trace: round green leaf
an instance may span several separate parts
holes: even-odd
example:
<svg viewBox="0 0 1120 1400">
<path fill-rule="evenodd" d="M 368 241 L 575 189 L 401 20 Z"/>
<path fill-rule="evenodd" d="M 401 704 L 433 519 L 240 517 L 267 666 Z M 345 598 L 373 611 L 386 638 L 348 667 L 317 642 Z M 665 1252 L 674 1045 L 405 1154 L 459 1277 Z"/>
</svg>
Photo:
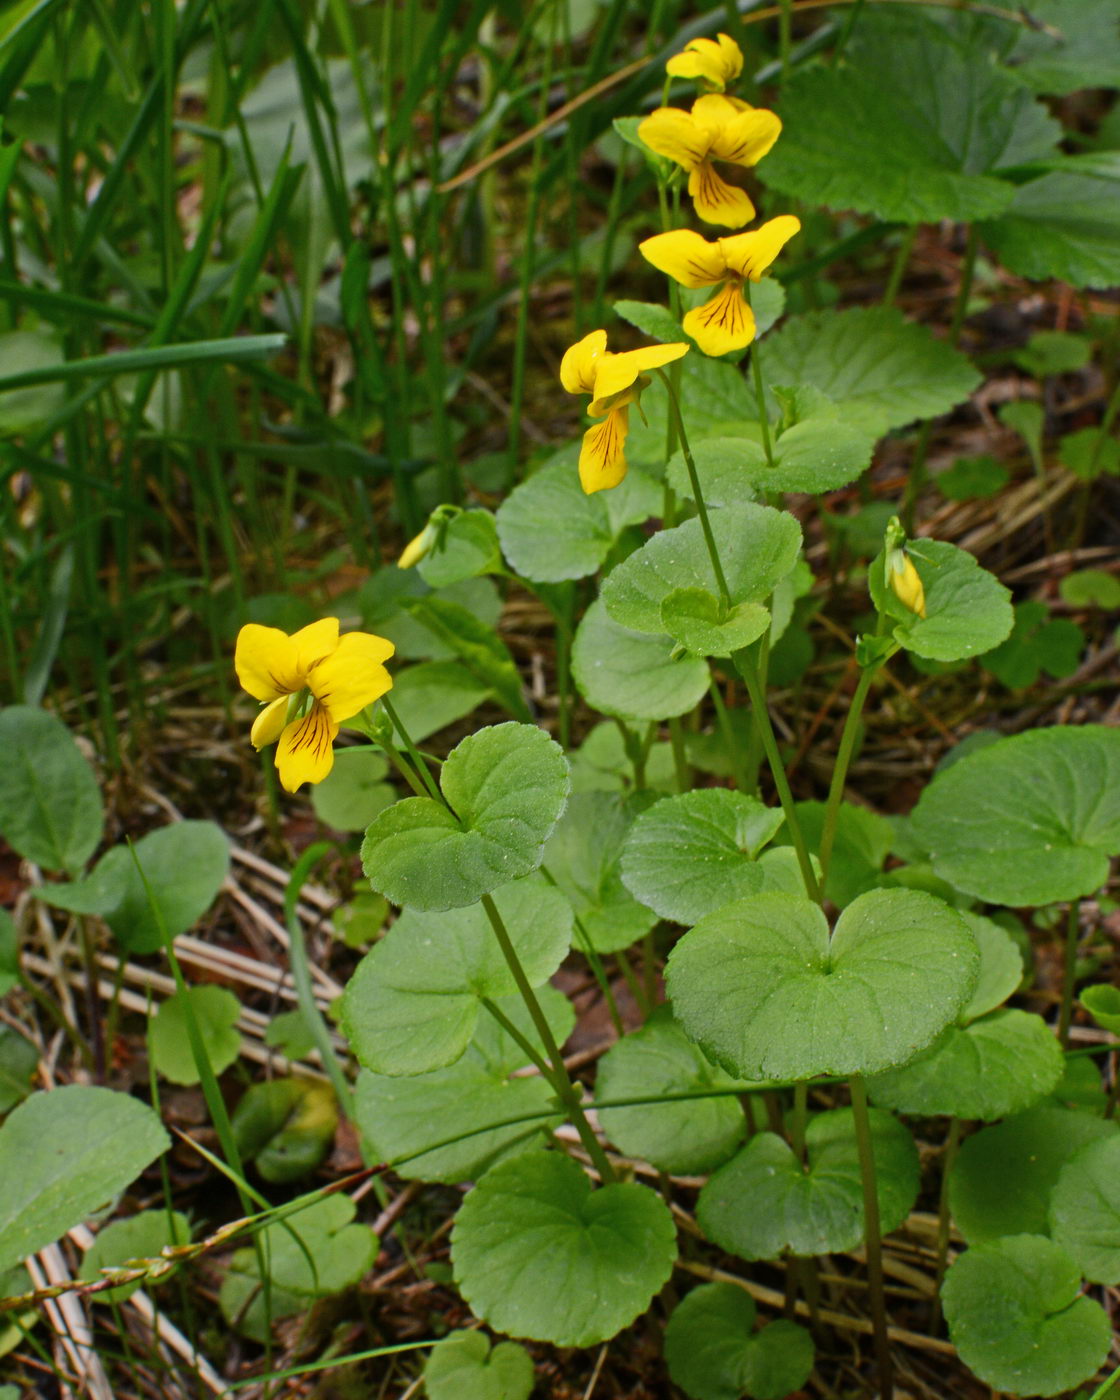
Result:
<svg viewBox="0 0 1120 1400">
<path fill-rule="evenodd" d="M 980 951 L 980 966 L 978 980 L 971 999 L 963 1010 L 960 1019 L 963 1024 L 973 1021 L 1004 1003 L 1021 984 L 1023 973 L 1023 959 L 1018 946 L 1007 930 L 992 920 L 962 909 L 961 915 L 971 931 Z"/>
<path fill-rule="evenodd" d="M 677 589 L 700 589 L 714 594 L 719 591 L 698 517 L 672 529 L 660 531 L 613 570 L 602 586 L 602 599 L 611 618 L 621 626 L 642 633 L 663 634 L 662 610 L 663 601 Z M 733 604 L 764 601 L 795 565 L 802 540 L 799 523 L 791 514 L 749 502 L 712 513 L 711 528 Z"/>
<path fill-rule="evenodd" d="M 349 981 L 342 1002 L 342 1026 L 358 1059 L 365 1067 L 383 1075 L 415 1075 L 451 1064 L 461 1056 L 472 1038 L 483 998 L 498 999 L 518 991 L 483 905 L 475 904 L 435 914 L 406 909 L 381 941 L 363 959 Z M 572 933 L 572 912 L 564 895 L 535 874 L 498 889 L 494 901 L 532 987 L 540 986 L 556 971 L 569 949 Z"/>
<path fill-rule="evenodd" d="M 642 1312 L 669 1277 L 676 1254 L 675 1228 L 670 1212 L 656 1192 L 636 1183 L 613 1184 L 594 1190 L 581 1167 L 559 1152 L 537 1152 L 500 1163 L 482 1178 L 460 1208 L 452 1234 L 451 1252 L 457 1286 L 475 1314 L 499 1331 L 565 1346 L 587 1347 L 612 1337 Z"/>
<path fill-rule="evenodd" d="M 598 571 L 619 534 L 627 525 L 640 523 L 661 510 L 661 495 L 657 484 L 640 471 L 631 469 L 619 486 L 610 491 L 587 495 L 581 487 L 575 465 L 564 460 L 547 464 L 511 492 L 497 512 L 497 527 L 502 549 L 512 569 L 522 577 L 537 582 L 550 583 L 585 577 Z"/>
<path fill-rule="evenodd" d="M 427 911 L 444 910 L 474 903 L 483 895 L 538 868 L 543 846 L 564 808 L 569 789 L 568 765 L 561 749 L 542 729 L 511 722 L 482 729 L 464 739 L 449 755 L 440 773 L 440 786 L 453 812 L 429 797 L 406 798 L 380 814 L 368 828 L 362 848 L 363 868 L 373 888 L 396 904 Z"/>
<path fill-rule="evenodd" d="M 102 1270 L 128 1265 L 129 1261 L 158 1257 L 165 1246 L 187 1244 L 190 1239 L 190 1224 L 183 1214 L 160 1209 L 144 1211 L 111 1222 L 101 1228 L 83 1258 L 81 1274 L 87 1281 L 98 1281 L 103 1277 Z M 88 1295 L 95 1301 L 107 1304 L 123 1302 L 145 1284 L 142 1279 Z"/>
<path fill-rule="evenodd" d="M 545 868 L 567 898 L 583 930 L 576 935 L 576 947 L 584 951 L 583 935 L 587 936 L 597 953 L 611 953 L 627 947 L 653 927 L 657 917 L 634 898 L 623 884 L 618 866 L 623 843 L 643 799 L 626 800 L 618 793 L 594 791 L 574 795 L 547 846 L 544 859 Z"/>
<path fill-rule="evenodd" d="M 73 1085 L 34 1094 L 13 1110 L 0 1127 L 0 1177 L 6 1185 L 0 1196 L 0 1270 L 6 1270 L 59 1237 L 125 1189 L 170 1143 L 157 1115 L 147 1105 L 125 1093 L 90 1086 Z"/>
<path fill-rule="evenodd" d="M 693 1400 L 739 1400 L 743 1395 L 759 1400 L 782 1400 L 806 1383 L 814 1363 L 814 1346 L 807 1331 L 787 1320 L 774 1321 L 759 1331 L 753 1331 L 756 1314 L 755 1302 L 743 1288 L 723 1281 L 694 1288 L 675 1309 L 665 1331 L 665 1358 L 673 1381 Z"/>
<path fill-rule="evenodd" d="M 424 1367 L 424 1382 L 430 1400 L 509 1400 L 527 1400 L 534 1385 L 534 1365 L 528 1353 L 517 1343 L 506 1341 L 491 1347 L 490 1340 L 481 1331 L 458 1331 L 448 1335 L 433 1348 Z"/>
<path fill-rule="evenodd" d="M 663 599 L 660 607 L 662 629 L 694 655 L 727 657 L 756 640 L 768 629 L 771 619 L 769 610 L 759 603 L 747 602 L 736 604 L 725 611 L 719 599 L 704 589 L 685 588 L 674 590 Z"/>
<path fill-rule="evenodd" d="M 334 765 L 325 779 L 311 786 L 312 807 L 320 821 L 338 831 L 363 831 L 378 814 L 396 800 L 396 792 L 385 779 L 388 772 L 388 762 L 382 754 L 370 745 L 336 749 Z"/>
<path fill-rule="evenodd" d="M 1012 1008 L 995 1011 L 963 1028 L 952 1025 L 928 1053 L 904 1066 L 878 1075 L 867 1083 L 874 1102 L 906 1114 L 951 1116 L 989 1121 L 1019 1113 L 1053 1090 L 1062 1076 L 1063 1056 L 1056 1038 L 1041 1017 Z"/>
<path fill-rule="evenodd" d="M 725 1096 L 599 1109 L 599 1119 L 607 1136 L 626 1154 L 649 1162 L 662 1171 L 677 1174 L 709 1172 L 732 1153 L 745 1134 L 745 1118 L 737 1096 Z M 685 1035 L 666 1006 L 658 1007 L 642 1027 L 616 1042 L 600 1061 L 596 1086 L 597 1100 L 657 1097 L 748 1087 L 715 1067 Z"/>
<path fill-rule="evenodd" d="M 92 771 L 65 725 L 52 715 L 34 706 L 16 705 L 0 710 L 0 750 L 7 758 L 0 766 L 0 832 L 19 855 L 48 870 L 74 873 L 81 869 L 102 838 L 103 820 L 99 787 Z"/>
<path fill-rule="evenodd" d="M 1116 1034 L 1120 1034 L 1120 989 L 1108 984 L 1097 984 L 1083 989 L 1080 995 L 1081 1003 L 1100 1026 Z"/>
<path fill-rule="evenodd" d="M 1105 1312 L 1087 1297 L 1080 1296 L 1080 1275 L 1072 1258 L 1049 1238 L 1020 1234 L 973 1247 L 955 1261 L 942 1285 L 942 1298 L 950 1336 L 963 1361 L 989 1386 L 1016 1395 L 1054 1395 L 1070 1389 L 1092 1376 L 1107 1357 L 1111 1341 L 1111 1328 Z"/>
<path fill-rule="evenodd" d="M 864 1237 L 864 1210 L 859 1156 L 851 1109 L 840 1109 L 813 1116 L 806 1131 L 807 1172 L 785 1140 L 770 1131 L 754 1135 L 740 1153 L 713 1175 L 700 1194 L 696 1216 L 706 1235 L 722 1248 L 745 1259 L 775 1259 L 785 1252 L 805 1256 L 854 1250 Z M 909 1131 L 890 1114 L 874 1109 L 869 1113 L 882 1232 L 887 1233 L 904 1222 L 917 1197 L 920 1181 L 918 1152 Z"/>
<path fill-rule="evenodd" d="M 240 1035 L 235 1026 L 242 1010 L 237 997 L 228 989 L 206 984 L 177 992 L 162 1003 L 150 1023 L 150 1050 L 155 1068 L 165 1078 L 180 1085 L 192 1085 L 201 1082 L 188 1031 L 188 1013 L 197 1023 L 212 1072 L 217 1075 L 234 1063 L 240 1051 Z"/>
<path fill-rule="evenodd" d="M 588 704 L 602 713 L 625 719 L 649 720 L 671 718 L 690 711 L 708 690 L 710 677 L 707 662 L 687 655 L 677 658 L 675 645 L 669 636 L 650 636 L 623 627 L 609 616 L 601 598 L 589 607 L 577 629 L 572 650 L 572 670 L 577 686 Z"/>
<path fill-rule="evenodd" d="M 972 1135 L 963 1142 L 949 1176 L 949 1200 L 952 1214 L 962 1234 L 972 1244 L 1008 1235 L 1048 1233 L 1050 1195 L 1064 1164 L 1086 1144 L 1117 1135 L 1117 1124 L 1090 1114 L 1072 1111 L 1050 1103 L 1043 1103 Z"/>
<path fill-rule="evenodd" d="M 1093 892 L 1107 880 L 1110 856 L 1120 851 L 1120 731 L 1100 726 L 1036 729 L 984 747 L 946 768 L 926 788 L 912 816 L 914 833 L 930 852 L 936 873 L 958 888 L 991 903 L 1024 906 L 1074 899 Z"/>
<path fill-rule="evenodd" d="M 780 810 L 766 808 L 758 799 L 729 789 L 703 789 L 663 799 L 637 819 L 627 839 L 622 858 L 622 880 L 631 893 L 663 918 L 690 925 L 722 906 L 761 892 L 767 880 L 756 856 L 772 837 L 783 819 Z"/>
<path fill-rule="evenodd" d="M 882 554 L 873 562 L 868 577 L 872 598 L 877 608 L 893 620 L 893 636 L 902 646 L 921 657 L 942 662 L 956 661 L 984 653 L 1003 642 L 1011 631 L 1014 620 L 1009 591 L 968 552 L 946 542 L 922 539 L 910 542 L 907 551 L 921 579 L 925 593 L 926 615 L 922 617 L 906 608 L 884 584 Z"/>
<path fill-rule="evenodd" d="M 764 894 L 725 907 L 703 919 L 673 950 L 667 968 L 667 986 L 677 1017 L 689 1035 L 730 1072 L 746 1079 L 798 1080 L 821 1074 L 870 1073 L 911 1060 L 956 1016 L 972 992 L 979 964 L 975 941 L 959 916 L 935 897 L 911 890 L 874 890 L 857 898 L 841 915 L 831 939 L 823 912 L 808 900 L 784 894 Z"/>
<path fill-rule="evenodd" d="M 1072 1257 L 1084 1275 L 1092 1282 L 1113 1285 L 1120 1282 L 1120 1137 L 1111 1133 L 1083 1147 L 1061 1168 L 1050 1201 L 1049 1219 L 1053 1237 Z"/>
</svg>

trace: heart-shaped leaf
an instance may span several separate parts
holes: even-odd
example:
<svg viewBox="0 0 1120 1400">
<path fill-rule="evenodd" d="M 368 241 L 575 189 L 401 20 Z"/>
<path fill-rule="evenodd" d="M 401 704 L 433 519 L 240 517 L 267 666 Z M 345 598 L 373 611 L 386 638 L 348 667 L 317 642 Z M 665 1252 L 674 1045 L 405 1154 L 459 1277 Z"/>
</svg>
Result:
<svg viewBox="0 0 1120 1400">
<path fill-rule="evenodd" d="M 0 768 L 0 832 L 18 854 L 48 870 L 75 873 L 81 869 L 101 840 L 103 823 L 100 793 L 94 774 L 67 728 L 54 716 L 34 706 L 18 705 L 0 709 L 0 750 L 6 757 Z"/>
<path fill-rule="evenodd" d="M 491 1348 L 490 1340 L 481 1331 L 456 1331 L 447 1336 L 432 1349 L 424 1368 L 424 1385 L 431 1400 L 527 1400 L 534 1385 L 533 1361 L 523 1347 L 513 1342 L 501 1342 Z"/>
<path fill-rule="evenodd" d="M 707 1235 L 715 1244 L 745 1259 L 774 1259 L 786 1252 L 804 1256 L 851 1251 L 864 1237 L 864 1209 L 859 1155 L 851 1109 L 840 1109 L 816 1115 L 809 1122 L 806 1134 L 808 1170 L 804 1169 L 786 1140 L 771 1132 L 757 1133 L 733 1159 L 717 1171 L 701 1191 L 696 1217 Z M 917 1197 L 920 1181 L 918 1153 L 909 1131 L 890 1114 L 873 1109 L 870 1120 L 881 1228 L 885 1234 L 904 1222 Z"/>
<path fill-rule="evenodd" d="M 956 1260 L 942 1285 L 942 1298 L 951 1338 L 962 1359 L 988 1386 L 1017 1395 L 1052 1395 L 1069 1390 L 1093 1375 L 1106 1358 L 1112 1340 L 1109 1319 L 1099 1305 L 1080 1294 L 1081 1282 L 1077 1266 L 1065 1251 L 1046 1237 L 1019 1235 L 972 1247 Z"/>
<path fill-rule="evenodd" d="M 921 579 L 925 594 L 925 616 L 920 616 L 906 607 L 887 586 L 884 575 L 884 557 L 881 553 L 869 569 L 868 582 L 875 606 L 892 620 L 892 636 L 904 647 L 921 657 L 946 663 L 981 654 L 999 645 L 1010 634 L 1014 620 L 1009 591 L 989 572 L 981 568 L 972 554 L 944 541 L 912 540 L 907 551 Z"/>
<path fill-rule="evenodd" d="M 380 814 L 369 827 L 362 848 L 363 868 L 374 889 L 396 904 L 427 911 L 449 909 L 475 903 L 481 896 L 538 868 L 543 846 L 564 808 L 569 788 L 568 764 L 560 747 L 541 730 L 529 725 L 508 723 L 482 729 L 464 739 L 449 755 L 440 774 L 440 787 L 452 810 L 428 797 L 407 798 Z"/>
<path fill-rule="evenodd" d="M 405 910 L 382 940 L 363 959 L 349 981 L 342 1002 L 342 1024 L 357 1058 L 365 1067 L 385 1076 L 416 1075 L 451 1064 L 462 1055 L 473 1036 L 483 998 L 498 999 L 518 991 L 483 905 L 476 904 L 437 913 Z M 503 886 L 495 895 L 496 906 L 532 987 L 540 986 L 555 972 L 569 949 L 572 933 L 572 911 L 564 895 L 536 874 Z"/>
<path fill-rule="evenodd" d="M 724 907 L 703 920 L 677 944 L 668 962 L 667 985 L 677 1017 L 689 1035 L 730 1072 L 746 1079 L 799 1080 L 822 1074 L 870 1073 L 911 1060 L 956 1016 L 974 989 L 979 960 L 975 942 L 959 915 L 931 895 L 909 890 L 876 890 L 861 896 L 842 913 L 831 938 L 823 912 L 808 900 L 784 894 L 764 894 Z"/>
<path fill-rule="evenodd" d="M 725 610 L 719 600 L 705 589 L 697 588 L 675 589 L 663 599 L 661 605 L 661 628 L 694 655 L 727 657 L 756 640 L 769 628 L 771 612 L 759 603 L 743 602 Z"/>
<path fill-rule="evenodd" d="M 776 1320 L 755 1332 L 756 1307 L 749 1293 L 732 1283 L 718 1282 L 695 1287 L 675 1309 L 665 1331 L 665 1357 L 672 1379 L 693 1400 L 740 1400 L 744 1395 L 759 1400 L 781 1400 L 805 1385 L 814 1364 L 814 1346 L 807 1331 L 787 1320 Z"/>
<path fill-rule="evenodd" d="M 587 609 L 576 632 L 572 653 L 572 672 L 577 685 L 588 704 L 602 713 L 625 719 L 648 720 L 672 718 L 690 711 L 708 690 L 710 676 L 706 661 L 686 655 L 678 657 L 674 642 L 667 635 L 653 636 L 631 630 L 612 620 L 600 598 Z"/>
<path fill-rule="evenodd" d="M 1054 1240 L 1068 1252 L 1090 1282 L 1112 1285 L 1120 1282 L 1120 1137 L 1112 1133 L 1083 1147 L 1062 1166 L 1050 1200 L 1049 1221 Z"/>
<path fill-rule="evenodd" d="M 600 1061 L 596 1086 L 597 1100 L 659 1097 L 697 1093 L 695 1099 L 598 1109 L 600 1122 L 609 1138 L 626 1154 L 646 1160 L 665 1173 L 688 1174 L 710 1171 L 729 1156 L 744 1136 L 746 1125 L 742 1108 L 735 1094 L 699 1098 L 705 1092 L 748 1088 L 716 1068 L 685 1035 L 666 1006 L 658 1007 L 642 1027 L 616 1042 Z"/>
<path fill-rule="evenodd" d="M 782 811 L 765 807 L 757 798 L 725 789 L 703 789 L 663 799 L 639 817 L 627 839 L 622 858 L 622 878 L 629 891 L 663 918 L 691 925 L 722 906 L 758 893 L 766 886 L 766 875 L 756 857 L 782 823 Z"/>
<path fill-rule="evenodd" d="M 188 1019 L 193 1017 L 204 1042 L 206 1054 L 213 1072 L 218 1075 L 235 1062 L 240 1052 L 241 1038 L 236 1026 L 242 1010 L 237 998 L 228 988 L 207 985 L 185 988 L 175 993 L 161 1004 L 150 1022 L 149 1041 L 154 1067 L 165 1078 L 179 1085 L 192 1085 L 201 1082 L 188 1029 Z"/>
<path fill-rule="evenodd" d="M 522 1155 L 497 1165 L 482 1178 L 460 1208 L 452 1234 L 452 1258 L 457 1286 L 475 1314 L 499 1331 L 565 1346 L 588 1347 L 611 1337 L 637 1317 L 668 1278 L 676 1255 L 675 1227 L 668 1208 L 655 1192 L 637 1183 L 612 1184 L 593 1191 L 584 1170 L 570 1158 L 552 1151 Z"/>
<path fill-rule="evenodd" d="M 1110 856 L 1120 851 L 1120 730 L 1094 726 L 1035 729 L 987 746 L 942 770 L 925 790 L 912 816 L 914 833 L 930 852 L 935 871 L 955 886 L 989 902 L 1019 906 L 1075 899 L 1093 892 L 1107 880 Z"/>
</svg>

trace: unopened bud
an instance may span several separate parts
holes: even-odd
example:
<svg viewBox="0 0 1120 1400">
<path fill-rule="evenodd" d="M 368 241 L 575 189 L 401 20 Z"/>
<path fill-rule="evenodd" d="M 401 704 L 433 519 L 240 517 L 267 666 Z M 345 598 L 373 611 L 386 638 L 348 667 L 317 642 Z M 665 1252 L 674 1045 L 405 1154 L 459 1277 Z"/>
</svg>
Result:
<svg viewBox="0 0 1120 1400">
<path fill-rule="evenodd" d="M 887 568 L 890 587 L 901 602 L 914 613 L 923 618 L 927 615 L 923 583 L 915 565 L 903 549 L 895 549 L 888 555 Z"/>
<path fill-rule="evenodd" d="M 406 546 L 402 552 L 397 562 L 397 566 L 402 569 L 411 568 L 421 561 L 431 550 L 437 538 L 437 530 L 430 521 Z"/>
</svg>

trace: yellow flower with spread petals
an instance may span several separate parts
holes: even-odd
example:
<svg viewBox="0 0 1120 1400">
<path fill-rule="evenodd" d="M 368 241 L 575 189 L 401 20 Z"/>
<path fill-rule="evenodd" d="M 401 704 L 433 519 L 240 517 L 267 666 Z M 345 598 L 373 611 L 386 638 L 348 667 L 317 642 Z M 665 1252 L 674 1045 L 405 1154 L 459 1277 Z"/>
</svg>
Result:
<svg viewBox="0 0 1120 1400">
<path fill-rule="evenodd" d="M 709 86 L 711 90 L 721 92 L 741 74 L 744 62 L 742 53 L 737 43 L 728 35 L 719 32 L 716 41 L 706 37 L 694 39 L 686 45 L 684 50 L 666 63 L 666 72 L 671 76 L 697 80 Z"/>
<path fill-rule="evenodd" d="M 656 345 L 629 352 L 613 353 L 606 350 L 607 332 L 596 329 L 566 351 L 561 362 L 560 379 L 566 391 L 573 394 L 586 393 L 593 397 L 587 412 L 591 417 L 604 419 L 585 432 L 579 462 L 579 474 L 584 493 L 589 494 L 618 485 L 626 474 L 627 467 L 624 450 L 629 424 L 629 406 L 639 403 L 641 391 L 650 383 L 644 372 L 668 364 L 687 353 L 689 346 L 683 343 Z"/>
<path fill-rule="evenodd" d="M 744 280 L 758 281 L 788 240 L 801 229 L 798 218 L 783 214 L 755 230 L 710 241 L 690 230 L 675 230 L 646 239 L 638 246 L 646 259 L 681 285 L 694 289 L 717 284 L 719 290 L 706 303 L 687 312 L 682 326 L 706 355 L 720 355 L 745 347 L 753 340 L 756 328 L 754 315 L 743 293 Z"/>
<path fill-rule="evenodd" d="M 337 618 L 326 618 L 289 635 L 279 629 L 256 624 L 243 625 L 236 641 L 235 668 L 241 686 L 264 705 L 253 724 L 250 739 L 257 750 L 279 740 L 276 758 L 281 784 L 289 792 L 295 792 L 303 782 L 320 783 L 333 767 L 333 742 L 341 725 L 390 689 L 393 681 L 383 663 L 395 652 L 394 644 L 373 634 L 353 632 L 340 637 Z M 293 715 L 291 701 L 305 693 L 310 703 L 297 701 Z"/>
<path fill-rule="evenodd" d="M 656 110 L 638 125 L 638 135 L 645 145 L 679 165 L 689 174 L 688 189 L 701 219 L 730 228 L 742 227 L 754 217 L 755 209 L 746 192 L 727 183 L 714 169 L 713 160 L 748 167 L 753 166 L 768 153 L 781 131 L 781 121 L 772 111 L 752 107 L 742 101 L 715 92 L 698 97 L 690 112 L 665 106 Z"/>
</svg>

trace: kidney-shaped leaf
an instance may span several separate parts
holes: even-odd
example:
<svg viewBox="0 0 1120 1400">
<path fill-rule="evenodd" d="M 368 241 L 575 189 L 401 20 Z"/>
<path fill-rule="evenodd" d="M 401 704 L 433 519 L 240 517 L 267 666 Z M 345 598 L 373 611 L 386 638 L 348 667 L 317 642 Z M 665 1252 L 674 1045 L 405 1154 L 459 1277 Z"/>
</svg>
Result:
<svg viewBox="0 0 1120 1400">
<path fill-rule="evenodd" d="M 50 871 L 79 871 L 101 840 L 103 821 L 100 794 L 94 774 L 65 725 L 48 712 L 33 706 L 17 705 L 0 710 L 0 751 L 6 756 L 0 767 L 0 832 L 20 855 Z"/>
<path fill-rule="evenodd" d="M 831 940 L 823 912 L 808 900 L 785 894 L 765 894 L 727 906 L 704 919 L 675 947 L 668 964 L 667 985 L 676 1015 L 689 1034 L 731 1073 L 747 1079 L 798 1080 L 821 1074 L 869 1073 L 911 1060 L 955 1017 L 974 990 L 979 958 L 974 938 L 957 913 L 931 895 L 911 890 L 875 890 L 858 897 L 841 915 Z"/>
<path fill-rule="evenodd" d="M 447 1336 L 434 1347 L 424 1367 L 424 1385 L 431 1400 L 527 1400 L 534 1385 L 534 1369 L 532 1360 L 524 1348 L 513 1342 L 500 1342 L 492 1348 L 489 1338 L 481 1331 L 456 1331 Z"/>
<path fill-rule="evenodd" d="M 643 1311 L 669 1277 L 676 1254 L 675 1228 L 670 1212 L 656 1192 L 635 1182 L 608 1185 L 593 1191 L 586 1173 L 572 1159 L 557 1152 L 535 1152 L 501 1163 L 485 1175 L 461 1206 L 452 1234 L 452 1255 L 456 1284 L 474 1312 L 496 1330 L 561 1346 L 588 1347 L 612 1337 Z"/>
<path fill-rule="evenodd" d="M 577 629 L 572 650 L 572 671 L 577 685 L 588 704 L 601 712 L 625 719 L 648 720 L 672 718 L 691 710 L 708 689 L 710 677 L 707 661 L 687 655 L 677 657 L 674 641 L 667 635 L 647 635 L 624 627 L 609 616 L 601 598 L 589 607 Z"/>
<path fill-rule="evenodd" d="M 813 1367 L 814 1346 L 806 1330 L 787 1320 L 776 1320 L 757 1332 L 753 1329 L 757 1310 L 749 1293 L 732 1283 L 718 1282 L 694 1288 L 673 1312 L 665 1332 L 665 1355 L 671 1378 L 693 1400 L 738 1400 L 745 1395 L 757 1400 L 782 1400 L 805 1384 Z"/>
<path fill-rule="evenodd" d="M 428 797 L 407 798 L 380 814 L 368 828 L 362 848 L 363 868 L 373 888 L 394 903 L 427 911 L 448 909 L 475 903 L 481 896 L 538 868 L 543 846 L 563 810 L 569 788 L 568 764 L 561 749 L 545 732 L 533 726 L 511 722 L 482 729 L 464 739 L 449 755 L 440 774 L 440 786 L 452 810 Z"/>
</svg>

